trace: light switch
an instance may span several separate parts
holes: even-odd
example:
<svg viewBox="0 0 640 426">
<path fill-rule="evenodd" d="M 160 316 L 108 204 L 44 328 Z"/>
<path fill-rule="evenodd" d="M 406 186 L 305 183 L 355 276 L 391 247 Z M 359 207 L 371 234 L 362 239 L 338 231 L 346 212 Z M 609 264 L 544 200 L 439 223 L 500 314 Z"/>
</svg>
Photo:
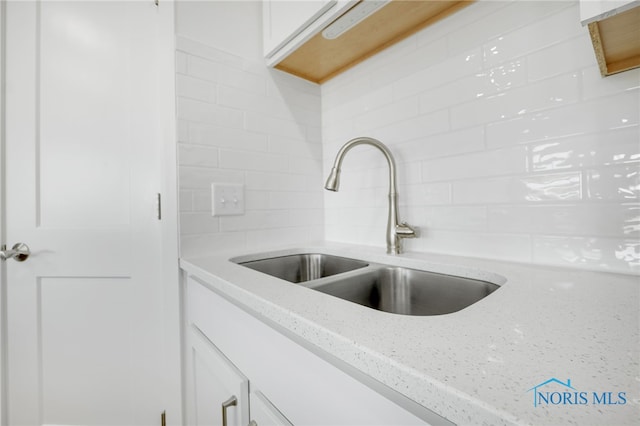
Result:
<svg viewBox="0 0 640 426">
<path fill-rule="evenodd" d="M 239 215 L 244 214 L 244 184 L 216 183 L 212 183 L 212 216 Z"/>
</svg>

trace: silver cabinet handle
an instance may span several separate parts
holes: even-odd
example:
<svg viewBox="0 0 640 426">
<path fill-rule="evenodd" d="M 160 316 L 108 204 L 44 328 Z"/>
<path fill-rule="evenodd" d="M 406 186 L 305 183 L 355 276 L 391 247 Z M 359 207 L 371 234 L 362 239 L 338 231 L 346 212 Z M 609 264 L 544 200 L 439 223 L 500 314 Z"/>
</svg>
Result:
<svg viewBox="0 0 640 426">
<path fill-rule="evenodd" d="M 227 410 L 228 408 L 233 406 L 237 406 L 237 399 L 235 395 L 232 395 L 229 399 L 222 403 L 222 426 L 228 426 L 227 423 Z"/>
<path fill-rule="evenodd" d="M 4 260 L 13 258 L 15 260 L 19 262 L 25 261 L 29 257 L 30 253 L 30 249 L 26 244 L 22 243 L 18 243 L 13 246 L 11 250 L 6 250 L 6 246 L 2 246 L 2 250 L 0 250 L 0 259 Z"/>
</svg>

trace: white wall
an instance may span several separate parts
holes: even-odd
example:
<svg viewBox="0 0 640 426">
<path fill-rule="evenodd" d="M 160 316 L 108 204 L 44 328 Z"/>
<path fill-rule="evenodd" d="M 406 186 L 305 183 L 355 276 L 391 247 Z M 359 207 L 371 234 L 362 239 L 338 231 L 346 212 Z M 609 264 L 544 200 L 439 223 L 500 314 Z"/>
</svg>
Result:
<svg viewBox="0 0 640 426">
<path fill-rule="evenodd" d="M 257 2 L 179 2 L 177 6 L 177 44 L 181 227 L 182 256 L 191 256 L 231 247 L 256 249 L 317 238 L 384 247 L 387 194 L 385 161 L 379 153 L 362 146 L 350 152 L 344 163 L 341 192 L 331 194 L 321 189 L 338 147 L 351 138 L 364 135 L 378 138 L 391 147 L 399 166 L 401 218 L 421 228 L 420 238 L 405 241 L 405 249 L 626 272 L 639 270 L 640 261 L 638 192 L 640 69 L 603 79 L 599 76 L 587 29 L 580 26 L 577 2 L 525 1 L 481 1 L 416 34 L 319 87 L 275 71 L 266 71 L 261 54 L 261 4 Z M 247 214 L 219 219 L 210 217 L 210 183 L 227 181 L 246 183 Z"/>
<path fill-rule="evenodd" d="M 320 90 L 318 86 L 280 72 L 267 69 L 262 58 L 261 2 L 232 1 L 194 2 L 179 1 L 177 5 L 177 93 L 181 255 L 185 257 L 202 255 L 224 249 L 236 248 L 256 250 L 294 242 L 323 239 L 322 149 L 320 130 Z M 241 216 L 212 217 L 210 187 L 213 182 L 244 183 L 246 213 Z"/>
<path fill-rule="evenodd" d="M 405 249 L 627 272 L 640 269 L 639 145 L 640 69 L 601 79 L 586 28 L 580 27 L 578 5 L 574 2 L 478 2 L 322 85 L 322 123 L 325 176 L 340 145 L 356 136 L 376 137 L 392 148 L 399 166 L 400 218 L 421 228 L 420 238 L 405 241 Z M 326 238 L 330 240 L 385 246 L 387 175 L 385 161 L 377 151 L 360 146 L 348 154 L 343 167 L 341 192 L 325 194 Z"/>
</svg>

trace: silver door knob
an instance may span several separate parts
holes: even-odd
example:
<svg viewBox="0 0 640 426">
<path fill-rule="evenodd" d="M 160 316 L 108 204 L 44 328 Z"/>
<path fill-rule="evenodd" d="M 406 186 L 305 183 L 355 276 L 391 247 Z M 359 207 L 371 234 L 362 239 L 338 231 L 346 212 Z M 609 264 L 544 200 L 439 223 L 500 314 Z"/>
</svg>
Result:
<svg viewBox="0 0 640 426">
<path fill-rule="evenodd" d="M 0 252 L 0 259 L 4 260 L 13 258 L 15 260 L 19 262 L 25 261 L 29 257 L 30 253 L 30 249 L 26 244 L 22 243 L 16 243 L 10 250 L 6 250 L 6 246 L 3 246 Z"/>
</svg>

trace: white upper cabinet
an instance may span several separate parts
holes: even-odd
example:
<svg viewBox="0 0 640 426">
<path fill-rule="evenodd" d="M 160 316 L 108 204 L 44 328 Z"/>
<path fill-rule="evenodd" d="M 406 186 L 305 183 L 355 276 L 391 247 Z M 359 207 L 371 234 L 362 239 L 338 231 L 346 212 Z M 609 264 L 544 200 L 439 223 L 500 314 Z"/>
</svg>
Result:
<svg viewBox="0 0 640 426">
<path fill-rule="evenodd" d="M 279 0 L 263 0 L 263 7 L 264 53 L 266 57 L 270 57 L 279 49 L 301 32 L 305 28 L 309 26 L 331 8 L 332 8 L 338 0 L 329 0 L 299 1 L 291 0 L 287 1 Z"/>
<path fill-rule="evenodd" d="M 264 50 L 267 65 L 316 83 L 322 83 L 406 37 L 472 3 L 467 0 L 410 1 L 370 0 L 321 0 L 313 1 L 297 0 L 263 0 L 263 12 Z"/>
<path fill-rule="evenodd" d="M 619 13 L 640 5 L 640 0 L 580 0 L 580 19 L 583 26 L 591 22 L 602 20 Z"/>
<path fill-rule="evenodd" d="M 330 22 L 356 3 L 358 0 L 263 0 L 263 18 L 264 54 L 270 65 L 294 50 L 319 31 Z"/>
</svg>

